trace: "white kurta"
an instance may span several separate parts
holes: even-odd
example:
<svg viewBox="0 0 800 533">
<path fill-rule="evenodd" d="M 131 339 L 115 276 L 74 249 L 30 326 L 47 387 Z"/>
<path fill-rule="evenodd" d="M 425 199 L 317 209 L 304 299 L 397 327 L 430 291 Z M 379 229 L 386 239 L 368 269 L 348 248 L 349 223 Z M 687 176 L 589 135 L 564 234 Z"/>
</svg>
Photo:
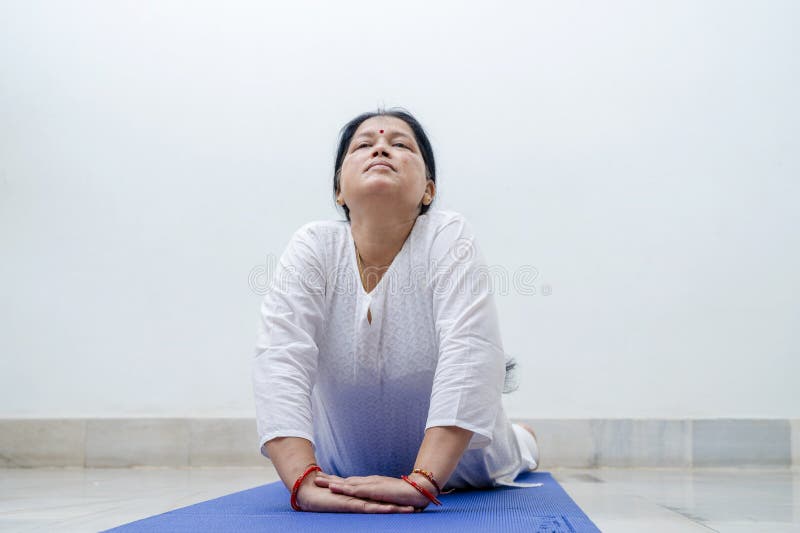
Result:
<svg viewBox="0 0 800 533">
<path fill-rule="evenodd" d="M 505 374 L 505 359 L 487 266 L 467 220 L 458 212 L 433 209 L 418 217 L 407 239 L 376 287 L 367 294 L 359 277 L 356 252 L 349 222 L 342 220 L 315 221 L 302 225 L 292 236 L 277 265 L 273 280 L 261 304 L 261 321 L 252 369 L 260 451 L 268 457 L 264 443 L 278 436 L 302 437 L 312 442 L 316 458 L 323 471 L 345 477 L 376 474 L 396 477 L 411 472 L 426 429 L 435 426 L 458 426 L 475 432 L 447 487 L 510 485 L 517 474 L 537 465 L 528 448 L 506 417 L 501 400 Z"/>
</svg>

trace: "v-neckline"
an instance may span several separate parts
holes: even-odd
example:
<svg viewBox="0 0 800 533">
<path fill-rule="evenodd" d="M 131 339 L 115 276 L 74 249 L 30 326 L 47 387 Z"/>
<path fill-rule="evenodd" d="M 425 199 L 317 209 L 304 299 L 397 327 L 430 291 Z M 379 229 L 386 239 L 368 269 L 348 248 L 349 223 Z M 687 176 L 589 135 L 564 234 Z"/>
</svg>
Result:
<svg viewBox="0 0 800 533">
<path fill-rule="evenodd" d="M 347 233 L 349 237 L 351 252 L 351 263 L 355 269 L 356 277 L 360 295 L 370 297 L 376 294 L 384 286 L 384 281 L 389 274 L 393 272 L 398 261 L 404 253 L 409 244 L 408 244 L 414 234 L 418 224 L 419 217 L 424 215 L 418 215 L 411 230 L 405 240 L 401 248 L 392 260 L 389 266 L 376 285 L 370 292 L 367 292 L 360 274 L 357 252 L 353 235 L 352 234 L 352 227 L 350 223 L 347 224 Z"/>
</svg>

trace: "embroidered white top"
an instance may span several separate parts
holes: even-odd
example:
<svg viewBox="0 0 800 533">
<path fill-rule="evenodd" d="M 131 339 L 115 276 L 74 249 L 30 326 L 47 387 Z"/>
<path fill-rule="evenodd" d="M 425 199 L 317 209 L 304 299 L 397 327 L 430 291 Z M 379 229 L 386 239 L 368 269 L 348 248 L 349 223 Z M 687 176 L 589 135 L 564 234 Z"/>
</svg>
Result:
<svg viewBox="0 0 800 533">
<path fill-rule="evenodd" d="M 267 458 L 266 441 L 285 435 L 311 440 L 317 461 L 324 471 L 345 477 L 376 474 L 396 477 L 411 472 L 426 429 L 435 426 L 459 426 L 475 433 L 446 487 L 529 486 L 512 482 L 516 475 L 536 465 L 521 455 L 521 444 L 500 402 L 505 375 L 505 359 L 488 268 L 467 220 L 458 212 L 432 209 L 417 218 L 408 237 L 375 288 L 367 294 L 359 276 L 356 252 L 349 222 L 342 220 L 308 222 L 295 231 L 281 256 L 261 306 L 261 318 L 252 370 L 259 448 Z"/>
</svg>

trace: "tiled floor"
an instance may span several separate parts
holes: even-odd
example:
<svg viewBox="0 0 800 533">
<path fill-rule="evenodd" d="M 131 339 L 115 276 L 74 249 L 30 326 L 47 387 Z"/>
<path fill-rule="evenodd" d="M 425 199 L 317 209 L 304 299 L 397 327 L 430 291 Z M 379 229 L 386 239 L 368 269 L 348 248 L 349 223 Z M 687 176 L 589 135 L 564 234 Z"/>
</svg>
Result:
<svg viewBox="0 0 800 533">
<path fill-rule="evenodd" d="M 593 521 L 605 532 L 710 532 L 800 532 L 800 470 L 712 469 L 554 469 L 549 470 Z M 277 480 L 277 475 L 272 468 L 221 468 L 47 469 L 0 469 L 0 530 L 19 532 L 40 531 L 93 532 Z"/>
</svg>

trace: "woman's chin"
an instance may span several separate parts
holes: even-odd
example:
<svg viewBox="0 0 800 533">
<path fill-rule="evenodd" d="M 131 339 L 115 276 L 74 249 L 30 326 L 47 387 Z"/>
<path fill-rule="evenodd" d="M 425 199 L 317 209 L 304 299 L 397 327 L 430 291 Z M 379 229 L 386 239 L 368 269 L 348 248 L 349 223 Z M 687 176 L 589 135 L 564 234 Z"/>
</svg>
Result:
<svg viewBox="0 0 800 533">
<path fill-rule="evenodd" d="M 386 194 L 398 194 L 401 189 L 401 182 L 394 177 L 390 176 L 366 176 L 359 186 L 363 194 L 368 195 L 372 195 L 377 194 L 381 195 Z"/>
<path fill-rule="evenodd" d="M 363 175 L 363 182 L 378 181 L 395 182 L 399 181 L 397 175 L 393 173 L 376 171 L 377 172 L 369 172 Z"/>
</svg>

